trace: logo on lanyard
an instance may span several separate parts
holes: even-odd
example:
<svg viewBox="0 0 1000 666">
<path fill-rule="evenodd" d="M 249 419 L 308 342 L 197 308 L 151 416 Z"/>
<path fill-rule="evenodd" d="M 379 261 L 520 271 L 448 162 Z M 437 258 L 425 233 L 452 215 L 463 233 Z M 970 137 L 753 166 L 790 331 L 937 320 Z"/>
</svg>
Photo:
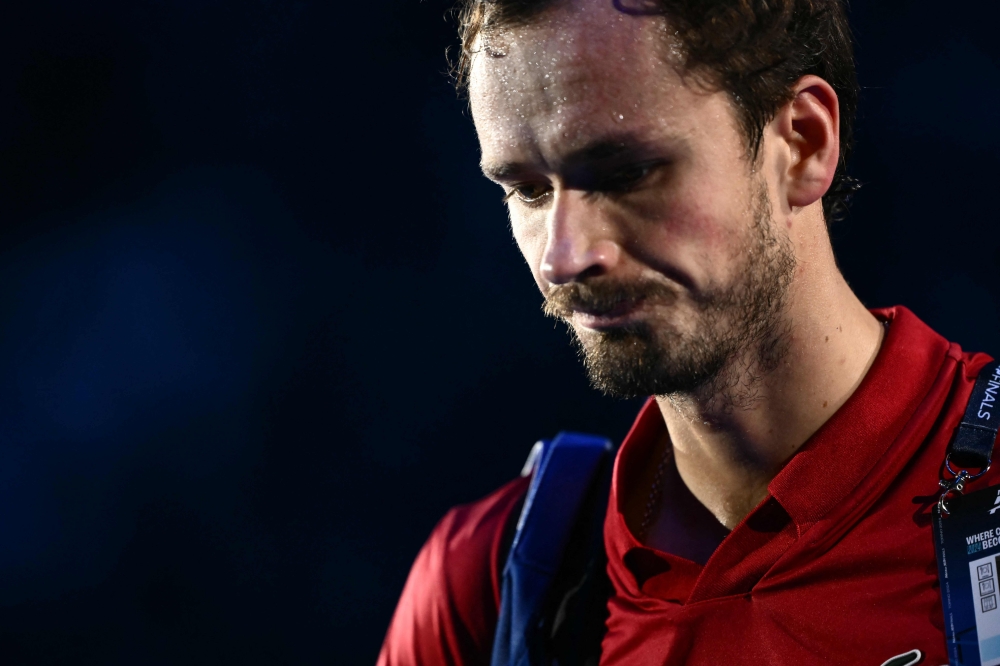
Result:
<svg viewBox="0 0 1000 666">
<path fill-rule="evenodd" d="M 990 420 L 991 416 L 991 411 L 997 399 L 997 392 L 1000 387 L 1000 366 L 994 370 L 988 382 L 985 393 L 982 397 L 978 414 L 977 414 L 980 419 Z"/>
</svg>

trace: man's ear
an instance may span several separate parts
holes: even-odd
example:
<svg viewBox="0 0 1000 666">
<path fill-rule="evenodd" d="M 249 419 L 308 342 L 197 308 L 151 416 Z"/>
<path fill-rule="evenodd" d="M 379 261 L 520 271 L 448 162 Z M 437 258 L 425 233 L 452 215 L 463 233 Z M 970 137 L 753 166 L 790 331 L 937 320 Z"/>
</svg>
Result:
<svg viewBox="0 0 1000 666">
<path fill-rule="evenodd" d="M 837 94 L 825 80 L 813 75 L 807 75 L 798 80 L 793 89 L 794 97 L 780 110 L 771 123 L 771 128 L 785 156 L 783 173 L 778 174 L 783 178 L 788 207 L 805 207 L 821 199 L 830 187 L 838 164 L 840 152 L 840 114 Z"/>
</svg>

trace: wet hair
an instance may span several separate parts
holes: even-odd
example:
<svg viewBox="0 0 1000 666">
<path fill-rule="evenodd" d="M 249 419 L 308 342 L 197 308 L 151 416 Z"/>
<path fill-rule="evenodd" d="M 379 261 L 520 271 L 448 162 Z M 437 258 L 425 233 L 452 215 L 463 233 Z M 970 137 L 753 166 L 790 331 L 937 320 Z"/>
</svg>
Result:
<svg viewBox="0 0 1000 666">
<path fill-rule="evenodd" d="M 697 75 L 700 79 L 726 92 L 735 104 L 751 161 L 757 160 L 765 127 L 792 97 L 793 86 L 802 76 L 813 74 L 827 81 L 838 94 L 840 109 L 840 158 L 831 186 L 822 199 L 827 224 L 843 217 L 859 183 L 848 175 L 845 167 L 852 148 L 853 126 L 859 96 L 851 35 L 843 0 L 601 0 L 613 3 L 619 11 L 629 14 L 665 16 L 681 46 L 682 72 Z M 529 25 L 544 12 L 565 0 L 461 0 L 458 10 L 461 53 L 454 69 L 459 90 L 467 88 L 469 71 L 477 37 L 494 29 Z"/>
</svg>

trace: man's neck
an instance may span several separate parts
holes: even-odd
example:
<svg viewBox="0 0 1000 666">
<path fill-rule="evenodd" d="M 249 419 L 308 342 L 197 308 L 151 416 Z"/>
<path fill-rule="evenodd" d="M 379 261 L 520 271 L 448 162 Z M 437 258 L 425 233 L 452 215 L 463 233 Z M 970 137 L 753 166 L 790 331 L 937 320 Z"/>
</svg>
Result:
<svg viewBox="0 0 1000 666">
<path fill-rule="evenodd" d="M 777 366 L 762 374 L 743 358 L 736 361 L 739 373 L 730 372 L 726 386 L 736 389 L 714 389 L 697 394 L 657 398 L 669 434 L 678 473 L 690 491 L 722 524 L 732 530 L 766 496 L 768 484 L 800 447 L 844 404 L 862 381 L 880 349 L 884 327 L 865 309 L 838 272 L 805 284 L 793 291 L 789 311 L 787 349 Z M 738 391 L 739 395 L 720 396 L 720 390 Z"/>
</svg>

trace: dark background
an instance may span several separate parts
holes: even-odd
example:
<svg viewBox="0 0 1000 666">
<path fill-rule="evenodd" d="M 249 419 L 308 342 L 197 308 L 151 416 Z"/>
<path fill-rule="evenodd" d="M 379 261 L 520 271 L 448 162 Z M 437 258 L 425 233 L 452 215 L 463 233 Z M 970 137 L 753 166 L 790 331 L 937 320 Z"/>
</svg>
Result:
<svg viewBox="0 0 1000 666">
<path fill-rule="evenodd" d="M 516 474 L 533 440 L 565 428 L 623 436 L 637 405 L 603 399 L 590 391 L 563 332 L 539 314 L 540 299 L 508 232 L 498 190 L 479 176 L 472 125 L 443 73 L 454 26 L 442 18 L 451 0 L 395 0 L 355 3 L 278 0 L 35 0 L 3 5 L 0 32 L 0 664 L 372 664 L 412 558 L 437 519 L 451 505 L 479 497 Z M 853 14 L 863 97 L 854 173 L 866 183 L 851 217 L 834 229 L 840 261 L 853 286 L 869 306 L 906 303 L 934 327 L 969 348 L 1000 352 L 995 214 L 1000 83 L 994 2 L 855 1 Z"/>
</svg>

